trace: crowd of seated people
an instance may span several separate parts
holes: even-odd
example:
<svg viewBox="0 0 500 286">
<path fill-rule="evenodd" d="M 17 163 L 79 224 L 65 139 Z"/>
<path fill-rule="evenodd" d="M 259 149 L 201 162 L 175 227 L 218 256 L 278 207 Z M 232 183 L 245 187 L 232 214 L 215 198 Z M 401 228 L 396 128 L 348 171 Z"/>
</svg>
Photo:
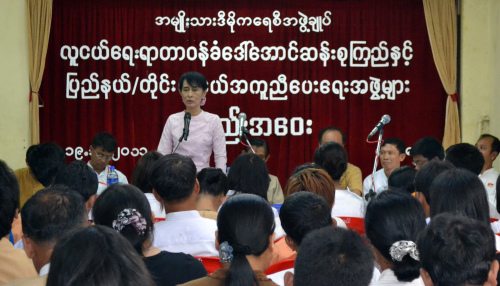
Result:
<svg viewBox="0 0 500 286">
<path fill-rule="evenodd" d="M 319 146 L 311 156 L 314 160 L 296 167 L 282 189 L 276 177 L 269 174 L 266 162 L 269 157 L 269 145 L 261 139 L 251 141 L 256 154 L 249 147 L 233 161 L 228 172 L 215 168 L 204 168 L 198 172 L 192 158 L 178 154 L 162 155 L 157 152 L 148 152 L 137 162 L 129 185 L 127 178 L 120 172 L 121 182 L 108 186 L 103 178 L 117 143 L 109 133 L 99 133 L 91 149 L 91 161 L 62 163 L 62 149 L 54 143 L 39 144 L 27 150 L 27 168 L 14 172 L 0 159 L 0 285 L 284 285 L 288 286 L 345 285 L 497 285 L 500 259 L 500 203 L 497 199 L 500 189 L 500 179 L 491 165 L 498 155 L 500 144 L 497 138 L 488 134 L 482 135 L 475 145 L 461 143 L 444 150 L 437 138 L 425 137 L 415 142 L 410 153 L 415 169 L 404 164 L 406 144 L 397 138 L 389 138 L 382 145 L 380 170 L 362 180 L 361 171 L 349 162 L 348 153 L 344 148 L 345 134 L 332 126 L 321 133 Z M 16 223 L 20 225 L 20 231 L 14 230 Z M 275 202 L 283 203 L 278 209 Z"/>
</svg>

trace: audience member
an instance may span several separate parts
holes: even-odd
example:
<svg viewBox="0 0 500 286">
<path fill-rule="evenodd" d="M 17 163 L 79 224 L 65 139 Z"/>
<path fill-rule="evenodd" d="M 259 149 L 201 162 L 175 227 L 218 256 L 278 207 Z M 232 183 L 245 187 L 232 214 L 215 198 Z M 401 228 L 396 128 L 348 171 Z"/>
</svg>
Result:
<svg viewBox="0 0 500 286">
<path fill-rule="evenodd" d="M 345 217 L 358 217 L 363 218 L 365 211 L 365 201 L 360 196 L 355 194 L 348 189 L 342 189 L 340 182 L 340 178 L 344 173 L 347 167 L 348 161 L 348 157 L 344 148 L 339 144 L 335 142 L 328 142 L 317 148 L 314 154 L 314 159 L 315 163 L 323 167 L 333 180 L 335 187 L 335 203 L 332 209 L 332 216 Z"/>
<path fill-rule="evenodd" d="M 415 191 L 415 176 L 417 172 L 416 170 L 408 166 L 404 166 L 394 170 L 392 174 L 388 177 L 388 187 L 393 188 L 399 189 L 408 193 L 412 195 Z"/>
<path fill-rule="evenodd" d="M 461 143 L 450 146 L 446 151 L 446 156 L 445 160 L 451 162 L 454 166 L 458 168 L 462 168 L 468 170 L 477 175 L 480 174 L 484 165 L 484 157 L 478 149 L 472 145 L 467 143 Z"/>
<path fill-rule="evenodd" d="M 340 189 L 344 190 L 348 188 L 353 192 L 360 196 L 361 196 L 362 192 L 362 174 L 360 168 L 348 162 L 346 170 L 341 177 L 340 182 Z M 345 135 L 343 131 L 336 127 L 327 127 L 322 129 L 319 133 L 319 144 L 320 146 L 328 142 L 335 142 L 339 144 L 343 147 L 345 146 Z"/>
<path fill-rule="evenodd" d="M 4 161 L 0 160 L 0 285 L 16 279 L 36 277 L 37 273 L 31 261 L 27 257 L 25 252 L 19 249 L 15 249 L 8 238 L 14 218 L 18 216 L 19 210 L 19 186 L 14 174 Z"/>
<path fill-rule="evenodd" d="M 33 173 L 29 167 L 28 158 L 32 155 L 33 151 L 40 145 L 32 145 L 27 149 L 26 154 L 26 158 L 25 160 L 27 167 L 15 170 L 14 173 L 16 177 L 19 184 L 20 192 L 20 206 L 22 207 L 26 201 L 30 197 L 35 193 L 40 190 L 44 188 L 44 187 L 35 177 Z"/>
<path fill-rule="evenodd" d="M 433 218 L 431 223 L 420 236 L 418 240 L 418 248 L 422 265 L 421 274 L 424 282 L 426 286 L 438 285 L 498 285 L 496 280 L 499 267 L 498 261 L 495 258 L 495 239 L 493 233 L 486 223 L 481 222 L 465 217 L 447 213 L 443 213 Z"/>
<path fill-rule="evenodd" d="M 424 165 L 431 161 L 442 161 L 445 157 L 443 145 L 434 137 L 423 137 L 416 142 L 410 149 L 410 155 L 413 160 L 412 164 L 418 172 Z"/>
<path fill-rule="evenodd" d="M 163 155 L 156 151 L 150 151 L 141 157 L 135 166 L 131 179 L 131 184 L 139 188 L 146 196 L 148 200 L 155 217 L 154 218 L 158 220 L 164 220 L 165 216 L 165 212 L 159 201 L 158 202 L 152 192 L 153 188 L 149 177 L 155 162 Z"/>
<path fill-rule="evenodd" d="M 218 252 L 215 248 L 215 233 L 217 226 L 215 221 L 201 217 L 196 207 L 196 199 L 200 190 L 200 186 L 196 176 L 196 167 L 191 158 L 175 153 L 170 155 L 166 155 L 157 160 L 154 165 L 150 175 L 150 179 L 153 186 L 153 193 L 155 197 L 164 207 L 166 214 L 165 221 L 157 223 L 155 227 L 153 245 L 159 249 L 171 252 L 183 252 L 195 256 L 218 256 Z"/>
<path fill-rule="evenodd" d="M 95 223 L 112 228 L 121 234 L 129 241 L 140 256 L 141 256 L 156 285 L 176 285 L 190 281 L 199 278 L 204 277 L 207 273 L 202 263 L 198 260 L 190 255 L 182 253 L 171 253 L 166 251 L 162 251 L 152 245 L 151 237 L 153 232 L 153 223 L 151 215 L 151 209 L 148 201 L 143 192 L 135 186 L 122 184 L 114 184 L 106 189 L 99 197 L 95 203 L 94 212 Z"/>
<path fill-rule="evenodd" d="M 197 178 L 200 184 L 200 192 L 196 200 L 197 208 L 201 216 L 215 220 L 217 219 L 217 212 L 220 207 L 227 197 L 227 193 L 229 189 L 227 176 L 223 172 L 221 169 L 215 168 L 204 168 L 197 174 Z"/>
<path fill-rule="evenodd" d="M 308 169 L 319 169 L 324 170 L 322 167 L 312 162 L 311 163 L 307 163 L 297 166 L 292 172 L 291 177 L 295 176 L 297 174 L 303 170 Z"/>
<path fill-rule="evenodd" d="M 499 172 L 493 168 L 492 164 L 497 157 L 500 152 L 500 142 L 498 138 L 489 134 L 482 134 L 476 144 L 476 146 L 479 150 L 483 156 L 484 160 L 484 164 L 479 177 L 485 186 L 488 196 L 488 200 L 492 205 L 496 206 L 496 181 L 499 176 Z"/>
<path fill-rule="evenodd" d="M 114 136 L 107 132 L 102 132 L 95 135 L 92 141 L 90 148 L 91 159 L 88 162 L 89 167 L 91 167 L 96 173 L 99 183 L 97 194 L 101 194 L 107 186 L 107 176 L 109 172 L 109 163 L 112 159 L 115 152 L 117 148 L 117 144 L 116 140 Z M 127 184 L 128 181 L 125 175 L 116 169 L 115 170 L 118 175 L 118 182 L 121 183 Z"/>
<path fill-rule="evenodd" d="M 270 158 L 269 147 L 268 143 L 264 140 L 260 138 L 250 138 L 249 142 L 252 148 L 246 146 L 242 152 L 242 154 L 247 153 L 253 153 L 252 150 L 253 149 L 257 155 L 263 159 L 266 164 L 269 158 Z M 270 183 L 267 192 L 267 197 L 268 201 L 272 204 L 282 204 L 284 199 L 283 191 L 279 182 L 278 177 L 273 175 L 269 174 L 270 179 Z"/>
<path fill-rule="evenodd" d="M 314 231 L 308 234 L 303 241 L 300 246 L 294 268 L 295 272 L 293 279 L 293 285 L 300 286 L 306 285 L 311 286 L 337 285 L 340 286 L 350 286 L 354 285 L 363 286 L 369 285 L 372 278 L 374 260 L 373 255 L 368 247 L 360 236 L 353 231 L 330 227 L 326 227 Z M 290 280 L 285 277 L 286 285 L 291 286 Z"/>
<path fill-rule="evenodd" d="M 375 195 L 385 190 L 388 185 L 388 178 L 392 173 L 395 169 L 399 168 L 406 157 L 406 153 L 405 152 L 406 146 L 404 142 L 398 138 L 393 137 L 385 140 L 381 145 L 379 161 L 382 168 L 375 172 L 373 179 L 373 186 L 372 185 L 372 176 L 370 175 L 365 178 L 363 182 L 363 198 L 370 193 L 371 186 L 372 187 Z"/>
<path fill-rule="evenodd" d="M 61 239 L 54 249 L 51 261 L 51 265 L 47 281 L 47 286 L 74 286 L 81 285 L 92 286 L 109 285 L 132 286 L 140 285 L 153 286 L 154 284 L 144 264 L 126 239 L 109 228 L 101 226 L 93 226 L 86 228 L 80 229 L 73 232 Z"/>
<path fill-rule="evenodd" d="M 219 255 L 223 268 L 217 270 L 211 275 L 182 285 L 277 285 L 264 275 L 264 271 L 268 268 L 275 237 L 274 230 L 274 216 L 268 201 L 256 195 L 248 194 L 240 194 L 229 198 L 221 207 L 217 220 L 217 247 L 219 250 Z"/>
<path fill-rule="evenodd" d="M 416 243 L 418 234 L 425 228 L 425 213 L 420 203 L 410 195 L 406 193 L 398 191 L 386 191 L 375 196 L 368 205 L 365 220 L 365 227 L 366 235 L 370 242 L 377 262 L 380 266 L 381 274 L 379 280 L 370 285 L 397 285 L 407 282 L 405 285 L 424 285 L 419 273 L 420 263 Z"/>
<path fill-rule="evenodd" d="M 500 234 L 500 219 L 499 221 L 495 221 L 491 223 L 492 228 L 495 234 Z M 498 197 L 500 194 L 500 176 L 499 176 L 496 181 L 496 196 Z M 496 209 L 499 214 L 500 212 L 500 200 L 497 200 L 496 205 Z"/>
</svg>

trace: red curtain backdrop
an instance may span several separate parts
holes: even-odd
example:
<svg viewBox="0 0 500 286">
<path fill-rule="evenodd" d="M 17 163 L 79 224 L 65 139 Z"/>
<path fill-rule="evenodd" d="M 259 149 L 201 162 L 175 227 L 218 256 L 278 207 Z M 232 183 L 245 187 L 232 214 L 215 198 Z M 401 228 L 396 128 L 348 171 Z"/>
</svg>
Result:
<svg viewBox="0 0 500 286">
<path fill-rule="evenodd" d="M 52 26 L 45 71 L 40 93 L 45 105 L 40 112 L 41 142 L 54 141 L 66 149 L 69 161 L 79 158 L 89 160 L 88 148 L 95 133 L 107 131 L 115 135 L 120 149 L 114 164 L 130 178 L 135 162 L 148 150 L 156 150 L 167 117 L 184 108 L 177 90 L 177 80 L 183 73 L 193 70 L 203 73 L 209 82 L 206 111 L 217 114 L 222 118 L 227 140 L 228 166 L 240 153 L 244 146 L 235 144 L 238 112 L 246 112 L 252 134 L 268 141 L 271 155 L 268 165 L 271 173 L 277 175 L 284 186 L 289 175 L 296 166 L 311 161 L 318 142 L 319 129 L 333 125 L 345 131 L 347 138 L 345 146 L 350 162 L 360 167 L 365 177 L 371 172 L 376 144 L 367 144 L 366 136 L 385 113 L 393 118 L 385 128 L 384 138 L 399 137 L 410 146 L 422 136 L 443 137 L 446 96 L 434 65 L 427 34 L 422 2 L 418 0 L 297 1 L 212 1 L 54 0 Z M 175 57 L 175 51 L 187 54 L 184 58 Z M 410 165 L 411 158 L 403 162 Z"/>
</svg>

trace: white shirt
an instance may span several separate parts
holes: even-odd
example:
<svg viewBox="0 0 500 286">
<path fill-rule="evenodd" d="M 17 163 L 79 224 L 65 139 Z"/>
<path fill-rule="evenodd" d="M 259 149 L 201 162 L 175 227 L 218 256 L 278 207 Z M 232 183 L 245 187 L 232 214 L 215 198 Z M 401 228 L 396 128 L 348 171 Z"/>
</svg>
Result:
<svg viewBox="0 0 500 286">
<path fill-rule="evenodd" d="M 290 269 L 283 270 L 276 273 L 271 274 L 266 276 L 269 278 L 275 283 L 281 286 L 284 286 L 284 275 L 288 272 L 294 273 L 294 268 L 290 268 Z M 372 280 L 371 281 L 373 282 L 378 280 L 380 276 L 380 274 L 379 270 L 374 267 L 373 272 Z"/>
<path fill-rule="evenodd" d="M 50 268 L 50 263 L 45 264 L 42 268 L 41 268 L 39 272 L 39 276 L 41 276 L 48 275 Z"/>
<path fill-rule="evenodd" d="M 218 257 L 218 252 L 215 247 L 215 232 L 217 229 L 217 224 L 215 220 L 205 218 L 201 217 L 196 209 L 191 211 L 185 211 L 169 213 L 165 215 L 165 221 L 156 223 L 155 226 L 153 240 L 153 245 L 162 250 L 178 253 L 181 252 L 194 256 L 209 257 Z"/>
<path fill-rule="evenodd" d="M 164 219 L 166 215 L 165 212 L 164 207 L 163 209 L 160 202 L 156 200 L 153 193 L 145 193 L 145 195 L 147 198 L 151 208 L 151 212 L 152 210 L 154 214 L 156 219 L 161 218 L 159 219 Z"/>
<path fill-rule="evenodd" d="M 493 231 L 495 234 L 500 233 L 500 221 L 496 221 L 491 223 L 491 227 Z"/>
<path fill-rule="evenodd" d="M 374 179 L 374 191 L 378 193 L 383 192 L 388 185 L 388 179 L 385 173 L 383 168 L 375 172 Z M 369 191 L 371 184 L 371 174 L 365 178 L 363 182 L 363 197 L 365 197 L 365 195 L 369 193 Z"/>
<path fill-rule="evenodd" d="M 109 164 L 101 173 L 97 174 L 97 173 L 93 168 L 89 161 L 87 164 L 90 167 L 96 172 L 98 178 L 99 184 L 98 182 L 98 187 L 97 194 L 100 195 L 107 187 L 107 175 L 109 172 Z M 128 184 L 128 181 L 126 176 L 118 170 L 115 168 L 116 173 L 117 171 L 118 177 L 118 181 L 119 183 Z"/>
<path fill-rule="evenodd" d="M 364 218 L 365 214 L 366 207 L 365 202 L 361 197 L 355 194 L 348 190 L 335 190 L 335 202 L 332 211 L 331 215 L 339 217 L 355 217 Z"/>
<path fill-rule="evenodd" d="M 410 282 L 404 282 L 398 281 L 392 269 L 387 269 L 383 271 L 382 271 L 378 281 L 372 281 L 372 283 L 370 283 L 370 286 L 383 285 L 398 285 L 417 286 L 425 286 L 423 281 L 421 277 L 419 277 Z"/>
<path fill-rule="evenodd" d="M 332 215 L 332 219 L 334 219 L 335 220 L 337 224 L 336 226 L 340 228 L 348 229 L 348 228 L 345 222 L 341 219 L 337 217 L 333 216 Z"/>
<path fill-rule="evenodd" d="M 486 170 L 484 173 L 479 175 L 479 177 L 483 183 L 485 187 L 488 197 L 488 201 L 494 206 L 496 206 L 496 181 L 500 173 L 493 168 Z"/>
</svg>

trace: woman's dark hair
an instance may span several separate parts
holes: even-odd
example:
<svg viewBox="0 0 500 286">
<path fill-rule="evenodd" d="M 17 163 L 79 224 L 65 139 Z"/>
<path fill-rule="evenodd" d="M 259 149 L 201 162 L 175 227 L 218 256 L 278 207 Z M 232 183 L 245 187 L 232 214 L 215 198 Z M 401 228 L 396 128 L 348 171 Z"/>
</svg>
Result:
<svg viewBox="0 0 500 286">
<path fill-rule="evenodd" d="M 267 200 L 267 191 L 269 187 L 270 181 L 267 165 L 258 155 L 251 153 L 246 153 L 238 156 L 232 164 L 229 171 L 228 176 L 229 189 L 233 190 L 238 193 L 255 194 Z"/>
<path fill-rule="evenodd" d="M 198 72 L 193 71 L 183 74 L 180 78 L 178 84 L 178 90 L 182 92 L 184 80 L 186 80 L 189 85 L 193 87 L 197 87 L 202 88 L 203 91 L 206 91 L 208 89 L 208 85 L 207 80 L 204 75 Z"/>
<path fill-rule="evenodd" d="M 248 255 L 259 256 L 268 249 L 270 241 L 270 237 L 274 232 L 275 226 L 274 221 L 274 215 L 268 202 L 264 199 L 256 195 L 248 194 L 238 194 L 228 199 L 222 206 L 217 216 L 218 238 L 219 243 L 227 242 L 233 249 L 234 260 L 232 262 L 227 274 L 224 285 L 233 285 L 248 286 L 258 285 L 258 282 L 250 265 L 246 257 Z"/>
<path fill-rule="evenodd" d="M 388 179 L 388 186 L 390 187 L 397 188 L 410 194 L 415 193 L 415 177 L 417 172 L 415 169 L 408 166 L 404 166 L 394 170 L 391 174 Z"/>
<path fill-rule="evenodd" d="M 156 151 L 151 151 L 143 155 L 140 160 L 136 164 L 132 174 L 131 180 L 131 184 L 137 187 L 145 193 L 152 193 L 153 187 L 149 179 L 149 175 L 155 162 L 164 155 Z"/>
<path fill-rule="evenodd" d="M 380 253 L 384 258 L 393 263 L 394 267 L 392 268 L 398 280 L 408 282 L 412 281 L 420 276 L 420 262 L 406 254 L 401 261 L 393 260 L 389 250 L 394 243 L 400 241 L 411 241 L 416 243 L 418 235 L 426 226 L 424 209 L 418 200 L 404 192 L 388 190 L 379 194 L 371 200 L 367 207 L 365 218 L 365 228 L 366 234 L 371 243 Z"/>
<path fill-rule="evenodd" d="M 490 223 L 489 208 L 486 191 L 483 184 L 476 174 L 464 169 L 456 168 L 444 172 L 437 176 L 433 182 L 430 189 L 431 198 L 430 211 L 431 218 L 438 214 L 445 212 L 449 212 L 454 214 L 458 214 L 487 223 Z"/>
<path fill-rule="evenodd" d="M 120 232 L 132 245 L 141 257 L 143 254 L 143 243 L 151 237 L 153 232 L 153 225 L 150 205 L 144 193 L 136 187 L 128 184 L 113 184 L 104 190 L 104 191 L 96 200 L 93 209 L 94 222 L 98 225 L 103 225 L 112 228 L 113 222 L 124 209 L 136 209 L 146 221 L 146 230 L 144 231 L 144 235 L 140 235 L 133 225 L 126 225 Z"/>
<path fill-rule="evenodd" d="M 314 169 L 308 168 L 299 172 L 291 177 L 287 183 L 285 187 L 284 193 L 285 199 L 294 193 L 305 191 L 314 193 L 319 195 L 325 199 L 330 207 L 330 209 L 333 207 L 335 199 L 335 187 L 334 182 L 325 170 L 321 169 Z"/>
<path fill-rule="evenodd" d="M 221 169 L 217 168 L 204 168 L 197 174 L 197 178 L 199 182 L 200 186 L 200 194 L 207 194 L 211 195 L 215 197 L 222 196 L 226 196 L 229 189 L 228 184 L 228 180 L 227 176 L 223 173 Z"/>
<path fill-rule="evenodd" d="M 101 226 L 90 226 L 92 227 L 81 228 L 66 235 L 57 243 L 53 251 L 50 261 L 50 269 L 47 280 L 47 286 L 66 285 L 64 286 L 85 285 L 93 286 L 96 285 L 122 285 L 126 286 L 145 285 L 154 285 L 149 273 L 142 260 L 133 249 L 127 240 L 113 230 L 109 228 Z"/>
<path fill-rule="evenodd" d="M 334 181 L 339 181 L 342 176 L 347 168 L 348 161 L 348 157 L 346 152 L 344 148 L 339 144 L 335 142 L 327 142 L 316 149 L 314 156 L 314 163 L 319 165 L 323 167 L 328 173 Z"/>
</svg>

